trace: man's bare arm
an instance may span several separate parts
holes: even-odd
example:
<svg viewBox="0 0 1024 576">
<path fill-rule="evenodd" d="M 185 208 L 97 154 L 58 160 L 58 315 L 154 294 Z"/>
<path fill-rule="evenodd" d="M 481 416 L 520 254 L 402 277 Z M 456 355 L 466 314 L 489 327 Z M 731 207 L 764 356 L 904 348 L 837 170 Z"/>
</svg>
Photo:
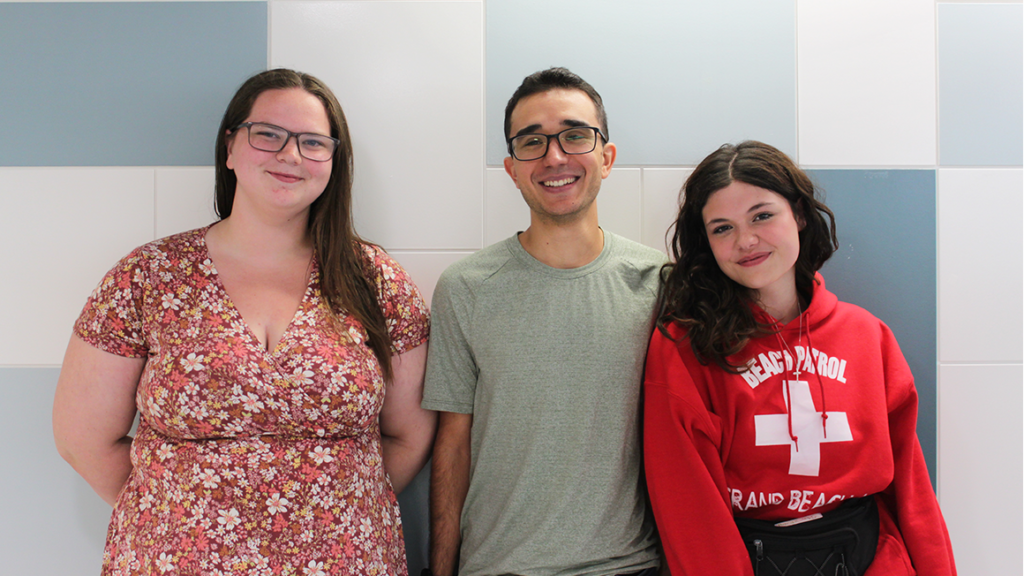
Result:
<svg viewBox="0 0 1024 576">
<path fill-rule="evenodd" d="M 470 456 L 470 434 L 472 423 L 472 415 L 441 411 L 432 459 L 430 498 L 430 526 L 431 536 L 430 565 L 433 576 L 455 576 L 458 571 L 458 558 L 461 541 L 460 520 L 469 484 Z"/>
</svg>

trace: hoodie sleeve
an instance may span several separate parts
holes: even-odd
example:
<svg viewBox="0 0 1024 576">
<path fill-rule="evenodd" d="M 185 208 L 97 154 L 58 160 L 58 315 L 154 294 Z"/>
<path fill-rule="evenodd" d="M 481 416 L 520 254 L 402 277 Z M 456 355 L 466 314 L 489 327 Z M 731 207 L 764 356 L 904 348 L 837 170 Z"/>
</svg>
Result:
<svg viewBox="0 0 1024 576">
<path fill-rule="evenodd" d="M 647 359 L 644 399 L 644 447 L 645 469 L 651 503 L 672 576 L 754 576 L 750 560 L 734 522 L 725 484 L 725 474 L 720 455 L 721 433 L 718 417 L 710 413 L 698 392 L 694 381 L 680 357 L 677 344 L 656 330 L 653 335 Z"/>
<path fill-rule="evenodd" d="M 891 331 L 884 325 L 881 339 L 886 385 L 889 431 L 894 461 L 894 480 L 881 496 L 893 513 L 911 560 L 918 574 L 930 576 L 954 576 L 956 572 L 949 535 L 930 480 L 916 431 L 918 407 L 918 397 L 911 372 Z"/>
</svg>

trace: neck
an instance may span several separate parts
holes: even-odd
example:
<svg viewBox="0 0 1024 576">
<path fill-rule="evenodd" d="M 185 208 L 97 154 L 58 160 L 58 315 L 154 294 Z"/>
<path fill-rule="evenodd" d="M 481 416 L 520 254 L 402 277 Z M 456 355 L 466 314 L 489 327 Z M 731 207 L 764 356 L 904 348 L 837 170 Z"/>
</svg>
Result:
<svg viewBox="0 0 1024 576">
<path fill-rule="evenodd" d="M 244 211 L 234 212 L 231 215 L 214 225 L 207 233 L 207 240 L 212 240 L 222 250 L 235 255 L 257 260 L 272 260 L 297 257 L 310 257 L 312 250 L 312 240 L 307 229 L 307 218 L 297 218 L 281 221 L 269 221 L 255 217 L 250 213 Z"/>
<path fill-rule="evenodd" d="M 754 294 L 755 300 L 762 309 L 783 326 L 798 317 L 801 311 L 800 303 L 796 287 L 794 282 L 781 287 L 765 288 L 758 291 Z"/>
<path fill-rule="evenodd" d="M 519 235 L 519 240 L 524 249 L 537 260 L 553 268 L 568 269 L 581 267 L 595 260 L 602 252 L 604 245 L 604 231 L 597 225 L 596 212 L 593 218 L 582 218 L 572 223 L 552 224 L 534 217 L 529 228 Z"/>
</svg>

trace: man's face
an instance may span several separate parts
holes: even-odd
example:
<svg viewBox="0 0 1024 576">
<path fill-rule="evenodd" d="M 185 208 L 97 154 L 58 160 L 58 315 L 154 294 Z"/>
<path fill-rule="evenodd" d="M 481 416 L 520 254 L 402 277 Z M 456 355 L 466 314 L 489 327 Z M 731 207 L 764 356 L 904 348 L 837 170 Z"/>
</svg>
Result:
<svg viewBox="0 0 1024 576">
<path fill-rule="evenodd" d="M 589 215 L 596 217 L 596 199 L 602 180 L 608 176 L 615 159 L 616 151 L 613 143 L 602 144 L 600 138 L 594 151 L 584 154 L 566 155 L 555 138 L 551 138 L 546 155 L 536 160 L 522 161 L 509 157 L 504 160 L 505 169 L 517 186 L 531 210 L 531 220 L 540 219 L 556 224 L 572 222 Z M 575 126 L 599 126 L 595 105 L 584 92 L 573 89 L 554 89 L 531 95 L 520 100 L 511 114 L 511 137 L 531 132 L 552 135 Z"/>
</svg>

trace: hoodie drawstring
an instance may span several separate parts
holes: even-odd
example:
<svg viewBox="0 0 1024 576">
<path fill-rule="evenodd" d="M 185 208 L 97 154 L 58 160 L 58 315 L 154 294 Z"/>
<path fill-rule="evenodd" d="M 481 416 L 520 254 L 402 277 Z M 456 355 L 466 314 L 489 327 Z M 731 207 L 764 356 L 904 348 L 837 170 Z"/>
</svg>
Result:
<svg viewBox="0 0 1024 576">
<path fill-rule="evenodd" d="M 781 344 L 781 348 L 789 354 L 794 364 L 793 379 L 786 379 L 785 399 L 787 418 L 788 433 L 796 451 L 799 452 L 798 438 L 795 434 L 793 428 L 791 382 L 799 378 L 799 358 L 789 346 L 781 334 L 782 328 L 776 320 L 775 325 L 777 329 L 775 333 L 777 341 Z M 818 382 L 822 405 L 821 415 L 823 434 L 823 438 L 827 438 L 827 422 L 828 416 L 825 389 L 819 372 L 815 369 L 814 373 Z M 803 312 L 801 309 L 798 314 L 799 320 L 797 347 L 801 344 L 803 333 Z M 810 325 L 807 330 L 808 345 L 805 354 L 809 355 L 812 347 Z"/>
<path fill-rule="evenodd" d="M 815 373 L 819 386 L 822 405 L 822 409 L 821 413 L 822 417 L 823 438 L 827 439 L 827 421 L 828 417 L 825 391 L 823 383 L 819 372 L 816 369 Z M 810 329 L 808 329 L 808 350 L 813 346 L 811 339 Z"/>
</svg>

